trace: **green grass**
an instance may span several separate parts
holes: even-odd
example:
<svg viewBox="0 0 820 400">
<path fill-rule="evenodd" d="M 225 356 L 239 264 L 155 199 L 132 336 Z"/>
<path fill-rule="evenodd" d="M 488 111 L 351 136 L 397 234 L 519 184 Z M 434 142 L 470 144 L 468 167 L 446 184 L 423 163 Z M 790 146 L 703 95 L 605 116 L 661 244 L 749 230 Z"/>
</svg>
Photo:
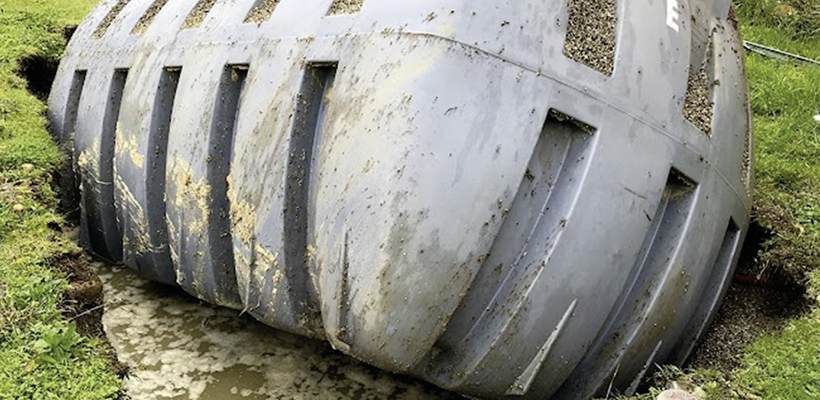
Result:
<svg viewBox="0 0 820 400">
<path fill-rule="evenodd" d="M 755 121 L 756 172 L 755 215 L 759 222 L 776 233 L 775 238 L 761 256 L 763 261 L 776 269 L 781 269 L 802 282 L 803 273 L 820 268 L 820 251 L 817 244 L 820 239 L 820 124 L 812 118 L 820 113 L 820 67 L 799 66 L 754 55 L 747 58 L 747 67 L 751 88 L 752 109 Z M 820 40 L 812 45 L 820 51 Z"/>
<path fill-rule="evenodd" d="M 27 92 L 26 82 L 14 73 L 20 58 L 34 55 L 57 59 L 63 51 L 62 27 L 66 24 L 78 23 L 95 1 L 19 0 L 0 0 L 0 136 L 0 399 L 97 399 L 116 398 L 121 390 L 121 382 L 111 369 L 97 342 L 78 335 L 59 310 L 62 294 L 68 284 L 61 272 L 51 269 L 44 260 L 56 255 L 77 249 L 75 244 L 48 228 L 48 223 L 62 223 L 62 217 L 56 213 L 56 197 L 50 186 L 51 174 L 61 162 L 61 155 L 46 130 L 45 105 Z"/>
</svg>

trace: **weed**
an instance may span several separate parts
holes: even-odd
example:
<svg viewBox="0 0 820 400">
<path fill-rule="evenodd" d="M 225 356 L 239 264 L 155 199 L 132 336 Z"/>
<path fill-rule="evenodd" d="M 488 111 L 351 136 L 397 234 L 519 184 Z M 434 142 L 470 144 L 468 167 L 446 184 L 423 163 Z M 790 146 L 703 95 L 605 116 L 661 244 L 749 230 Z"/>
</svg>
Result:
<svg viewBox="0 0 820 400">
<path fill-rule="evenodd" d="M 79 336 L 76 331 L 76 324 L 70 323 L 63 327 L 59 328 L 55 327 L 46 327 L 41 338 L 34 342 L 34 349 L 36 353 L 36 359 L 38 363 L 47 364 L 54 364 L 63 363 L 73 358 L 77 358 L 77 353 L 79 350 L 79 345 L 83 343 L 83 338 Z"/>
</svg>

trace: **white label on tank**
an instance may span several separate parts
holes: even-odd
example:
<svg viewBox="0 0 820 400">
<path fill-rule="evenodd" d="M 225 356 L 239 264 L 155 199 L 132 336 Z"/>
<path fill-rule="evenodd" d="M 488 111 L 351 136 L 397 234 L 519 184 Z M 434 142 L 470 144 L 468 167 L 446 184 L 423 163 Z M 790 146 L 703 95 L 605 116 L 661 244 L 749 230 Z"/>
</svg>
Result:
<svg viewBox="0 0 820 400">
<path fill-rule="evenodd" d="M 680 28 L 678 23 L 680 19 L 680 6 L 677 0 L 667 0 L 667 17 L 666 22 L 668 26 L 677 32 L 679 32 L 679 28 Z"/>
</svg>

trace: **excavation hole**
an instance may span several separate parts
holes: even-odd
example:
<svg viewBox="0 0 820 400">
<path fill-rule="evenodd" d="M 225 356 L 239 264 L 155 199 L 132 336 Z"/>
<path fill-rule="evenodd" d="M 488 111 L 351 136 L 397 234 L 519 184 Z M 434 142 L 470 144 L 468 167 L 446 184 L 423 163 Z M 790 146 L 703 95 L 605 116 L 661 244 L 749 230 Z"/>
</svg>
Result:
<svg viewBox="0 0 820 400">
<path fill-rule="evenodd" d="M 39 99 L 43 101 L 47 100 L 59 66 L 59 59 L 47 57 L 35 54 L 24 57 L 18 63 L 17 74 L 26 80 L 29 91 Z"/>
<path fill-rule="evenodd" d="M 787 275 L 765 270 L 756 257 L 772 236 L 772 232 L 753 221 L 750 226 L 747 236 L 742 248 L 738 266 L 724 300 L 702 342 L 695 350 L 689 363 L 689 367 L 700 368 L 710 368 L 725 372 L 741 367 L 745 348 L 763 335 L 775 333 L 784 328 L 789 321 L 799 317 L 810 311 L 812 303 L 805 295 L 805 287 L 799 285 Z"/>
</svg>

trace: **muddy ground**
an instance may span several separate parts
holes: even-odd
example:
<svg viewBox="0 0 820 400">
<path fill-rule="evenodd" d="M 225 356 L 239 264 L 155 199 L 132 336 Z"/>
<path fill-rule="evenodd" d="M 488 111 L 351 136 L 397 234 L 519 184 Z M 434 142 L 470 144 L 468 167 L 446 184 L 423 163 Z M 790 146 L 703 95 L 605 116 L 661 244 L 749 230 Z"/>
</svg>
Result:
<svg viewBox="0 0 820 400">
<path fill-rule="evenodd" d="M 180 399 L 203 400 L 243 399 L 397 399 L 456 399 L 460 397 L 415 379 L 388 373 L 366 365 L 333 349 L 326 343 L 278 331 L 236 311 L 203 303 L 177 288 L 147 281 L 129 269 L 99 261 L 91 264 L 103 284 L 105 310 L 102 321 L 111 344 L 116 350 L 120 361 L 129 365 L 131 369 L 125 383 L 126 392 L 133 399 Z"/>
</svg>

